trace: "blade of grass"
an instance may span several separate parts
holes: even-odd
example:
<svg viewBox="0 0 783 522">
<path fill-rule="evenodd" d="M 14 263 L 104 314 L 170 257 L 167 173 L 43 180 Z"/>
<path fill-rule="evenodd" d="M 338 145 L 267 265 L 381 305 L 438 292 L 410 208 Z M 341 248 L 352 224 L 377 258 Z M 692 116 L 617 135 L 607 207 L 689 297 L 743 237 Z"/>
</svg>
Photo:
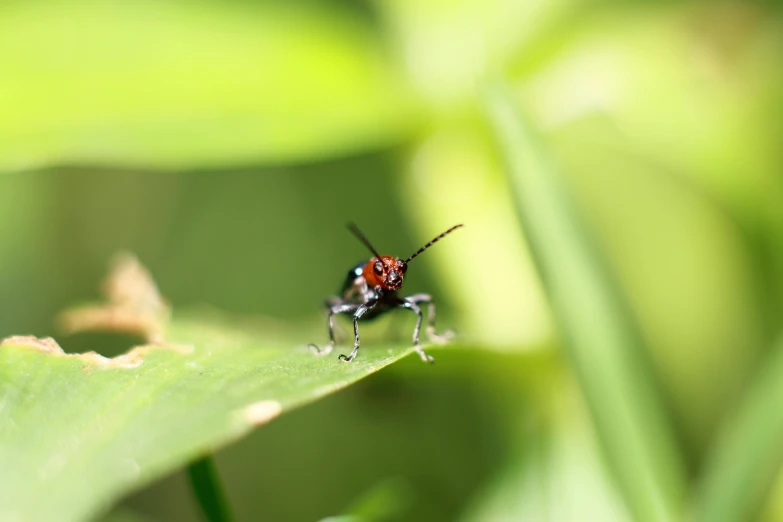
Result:
<svg viewBox="0 0 783 522">
<path fill-rule="evenodd" d="M 709 458 L 705 464 L 703 477 L 696 505 L 697 513 L 695 519 L 700 522 L 740 522 L 753 519 L 762 507 L 778 476 L 783 460 L 783 366 L 783 339 L 780 339 L 772 356 L 748 391 L 736 412 L 725 425 Z"/>
<path fill-rule="evenodd" d="M 489 118 L 507 162 L 512 189 L 528 241 L 571 360 L 590 409 L 596 429 L 611 470 L 630 510 L 638 521 L 670 521 L 679 518 L 685 481 L 682 461 L 664 402 L 656 388 L 656 383 L 631 314 L 567 193 L 550 157 L 505 90 L 498 86 L 489 86 L 484 95 Z"/>
<path fill-rule="evenodd" d="M 206 456 L 188 465 L 188 473 L 190 484 L 205 517 L 210 522 L 232 522 L 233 518 L 229 504 L 223 488 L 212 456 Z"/>
</svg>

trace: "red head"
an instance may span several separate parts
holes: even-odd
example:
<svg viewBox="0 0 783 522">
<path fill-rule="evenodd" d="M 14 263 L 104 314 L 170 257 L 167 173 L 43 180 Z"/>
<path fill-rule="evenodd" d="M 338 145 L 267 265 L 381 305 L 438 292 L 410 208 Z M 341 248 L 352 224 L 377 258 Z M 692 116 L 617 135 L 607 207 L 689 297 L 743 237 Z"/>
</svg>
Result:
<svg viewBox="0 0 783 522">
<path fill-rule="evenodd" d="M 423 252 L 428 248 L 454 230 L 464 225 L 459 224 L 447 230 L 422 247 L 406 260 L 391 256 L 378 254 L 367 238 L 362 233 L 353 223 L 349 223 L 349 228 L 370 250 L 375 256 L 366 263 L 363 270 L 363 276 L 371 288 L 379 287 L 388 291 L 394 291 L 400 289 L 403 284 L 403 277 L 407 269 L 407 264 L 413 259 Z"/>
<path fill-rule="evenodd" d="M 379 286 L 385 290 L 398 290 L 403 285 L 403 276 L 407 269 L 407 263 L 400 259 L 392 256 L 382 255 L 384 256 L 374 257 L 364 266 L 363 275 L 368 285 L 372 288 Z"/>
</svg>

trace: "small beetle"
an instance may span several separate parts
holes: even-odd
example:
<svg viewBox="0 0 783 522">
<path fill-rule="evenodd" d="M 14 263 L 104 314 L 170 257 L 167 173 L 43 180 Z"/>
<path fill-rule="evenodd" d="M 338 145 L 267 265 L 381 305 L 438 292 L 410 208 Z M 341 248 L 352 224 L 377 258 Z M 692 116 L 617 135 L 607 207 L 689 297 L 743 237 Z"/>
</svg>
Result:
<svg viewBox="0 0 783 522">
<path fill-rule="evenodd" d="M 355 358 L 360 347 L 358 324 L 359 319 L 372 319 L 394 308 L 406 308 L 417 314 L 417 321 L 413 334 L 413 345 L 423 361 L 432 363 L 434 359 L 425 353 L 419 344 L 419 335 L 423 317 L 419 304 L 424 303 L 428 304 L 428 325 L 426 330 L 429 338 L 437 342 L 445 342 L 450 336 L 448 331 L 445 336 L 436 334 L 434 329 L 435 315 L 435 306 L 431 296 L 427 294 L 417 294 L 407 297 L 398 297 L 397 292 L 402 286 L 408 263 L 435 243 L 462 225 L 455 225 L 436 237 L 405 260 L 387 255 L 380 255 L 365 236 L 352 222 L 347 226 L 374 255 L 369 261 L 361 262 L 349 272 L 341 290 L 341 297 L 331 297 L 325 304 L 328 310 L 328 325 L 330 344 L 321 351 L 314 343 L 309 345 L 317 355 L 324 355 L 330 353 L 336 344 L 334 332 L 334 316 L 338 314 L 349 314 L 353 316 L 354 336 L 354 347 L 350 355 L 339 354 L 338 359 L 349 362 Z"/>
</svg>

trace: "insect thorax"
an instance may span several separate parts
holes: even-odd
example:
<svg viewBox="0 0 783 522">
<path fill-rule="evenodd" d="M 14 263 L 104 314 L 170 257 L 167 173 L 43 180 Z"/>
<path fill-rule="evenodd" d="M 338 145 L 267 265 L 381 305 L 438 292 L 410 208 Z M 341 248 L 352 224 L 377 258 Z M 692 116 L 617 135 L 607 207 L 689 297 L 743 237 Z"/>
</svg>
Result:
<svg viewBox="0 0 783 522">
<path fill-rule="evenodd" d="M 375 297 L 374 291 L 369 288 L 363 275 L 363 271 L 366 261 L 362 261 L 349 271 L 340 291 L 340 296 L 344 302 L 357 303 L 363 303 L 370 299 Z"/>
</svg>

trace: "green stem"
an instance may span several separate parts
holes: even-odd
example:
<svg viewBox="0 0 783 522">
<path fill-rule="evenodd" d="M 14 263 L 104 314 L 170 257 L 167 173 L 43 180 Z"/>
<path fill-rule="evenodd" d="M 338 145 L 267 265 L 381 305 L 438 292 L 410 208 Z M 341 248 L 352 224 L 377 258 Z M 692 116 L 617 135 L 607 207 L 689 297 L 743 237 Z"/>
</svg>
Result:
<svg viewBox="0 0 783 522">
<path fill-rule="evenodd" d="M 206 519 L 210 522 L 232 522 L 233 518 L 227 499 L 219 478 L 213 457 L 209 455 L 190 464 L 188 468 L 188 473 L 191 486 Z"/>
</svg>

